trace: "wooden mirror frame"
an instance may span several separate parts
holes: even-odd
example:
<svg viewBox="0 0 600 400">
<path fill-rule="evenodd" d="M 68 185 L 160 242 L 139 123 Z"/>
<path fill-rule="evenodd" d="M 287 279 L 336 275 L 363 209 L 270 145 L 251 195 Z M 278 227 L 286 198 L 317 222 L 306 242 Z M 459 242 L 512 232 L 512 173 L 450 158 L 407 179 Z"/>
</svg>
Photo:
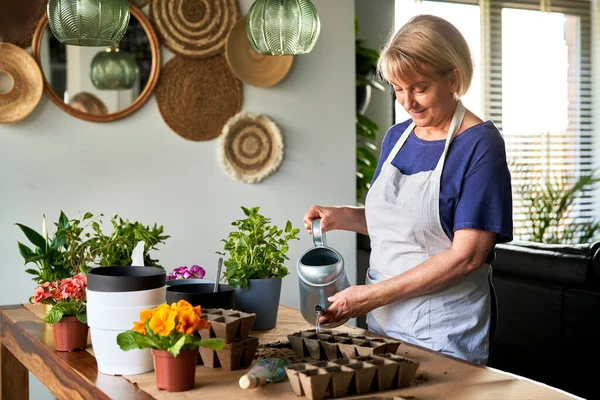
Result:
<svg viewBox="0 0 600 400">
<path fill-rule="evenodd" d="M 125 108 L 113 113 L 101 115 L 87 113 L 79 110 L 65 103 L 54 91 L 47 79 L 41 65 L 40 54 L 42 39 L 48 25 L 48 21 L 46 13 L 39 21 L 33 36 L 32 45 L 32 54 L 42 71 L 44 83 L 44 91 L 53 102 L 60 108 L 67 113 L 81 119 L 94 122 L 111 122 L 128 116 L 140 108 L 151 96 L 158 82 L 161 63 L 160 47 L 158 37 L 151 23 L 144 13 L 136 6 L 129 2 L 130 12 L 140 23 L 148 37 L 151 49 L 152 61 L 150 76 L 144 89 L 134 102 Z"/>
</svg>

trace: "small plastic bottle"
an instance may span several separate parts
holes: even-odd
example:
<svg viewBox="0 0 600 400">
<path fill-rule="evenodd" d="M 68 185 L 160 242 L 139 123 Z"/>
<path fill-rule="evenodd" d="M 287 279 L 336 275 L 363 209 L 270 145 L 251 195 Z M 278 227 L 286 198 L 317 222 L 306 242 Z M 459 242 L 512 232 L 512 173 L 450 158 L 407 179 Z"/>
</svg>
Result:
<svg viewBox="0 0 600 400">
<path fill-rule="evenodd" d="M 268 382 L 278 382 L 284 379 L 286 374 L 284 368 L 291 363 L 287 360 L 276 358 L 270 358 L 257 361 L 253 367 L 244 375 L 239 380 L 239 386 L 243 389 L 253 389 L 264 385 Z"/>
</svg>

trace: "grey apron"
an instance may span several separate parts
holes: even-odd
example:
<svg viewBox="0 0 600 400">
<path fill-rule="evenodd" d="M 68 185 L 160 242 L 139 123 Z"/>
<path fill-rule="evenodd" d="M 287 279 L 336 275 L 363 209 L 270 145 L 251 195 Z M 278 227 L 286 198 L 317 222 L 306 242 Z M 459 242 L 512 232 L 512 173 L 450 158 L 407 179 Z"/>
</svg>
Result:
<svg viewBox="0 0 600 400">
<path fill-rule="evenodd" d="M 466 110 L 459 100 L 450 126 L 443 153 L 433 171 L 425 171 L 410 175 L 404 175 L 391 163 L 415 126 L 414 122 L 406 129 L 382 166 L 380 174 L 368 192 L 365 208 L 367 225 L 371 243 L 370 267 L 366 278 L 367 284 L 379 282 L 401 274 L 435 255 L 451 248 L 452 242 L 442 228 L 439 211 L 440 182 L 445 159 L 451 142 L 462 123 Z M 369 330 L 476 363 L 485 364 L 488 359 L 490 311 L 490 295 L 488 281 L 489 265 L 484 265 L 476 271 L 462 278 L 449 286 L 426 295 L 401 300 L 373 310 L 366 316 Z"/>
</svg>

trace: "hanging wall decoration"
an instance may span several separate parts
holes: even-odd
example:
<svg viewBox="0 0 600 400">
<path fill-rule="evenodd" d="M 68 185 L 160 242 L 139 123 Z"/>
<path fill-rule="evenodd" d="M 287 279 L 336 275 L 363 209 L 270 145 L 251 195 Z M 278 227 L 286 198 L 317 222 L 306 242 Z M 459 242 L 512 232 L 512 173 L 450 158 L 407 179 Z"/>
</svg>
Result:
<svg viewBox="0 0 600 400">
<path fill-rule="evenodd" d="M 129 0 L 139 8 L 142 8 L 149 4 L 149 0 Z"/>
<path fill-rule="evenodd" d="M 284 55 L 297 55 L 309 53 L 315 47 L 320 31 L 320 19 L 314 4 L 309 0 L 255 0 L 248 12 L 246 26 L 246 34 L 253 49 L 259 54 L 279 56 Z"/>
<path fill-rule="evenodd" d="M 203 58 L 222 53 L 226 43 L 228 33 L 239 17 L 237 0 L 152 0 L 150 4 L 150 18 L 162 39 L 163 44 L 174 53 L 190 58 Z"/>
<path fill-rule="evenodd" d="M 6 123 L 20 121 L 29 115 L 35 108 L 38 104 L 41 98 L 43 90 L 43 78 L 42 73 L 37 63 L 26 51 L 15 45 L 7 43 L 0 42 L 0 74 L 5 82 L 6 80 L 10 83 L 7 88 L 3 88 L 0 92 L 0 123 Z"/>
<path fill-rule="evenodd" d="M 227 62 L 223 56 L 216 56 L 204 59 L 195 60 L 174 56 L 162 69 L 160 82 L 156 89 L 155 94 L 159 110 L 164 120 L 174 132 L 186 139 L 194 141 L 204 141 L 213 139 L 219 136 L 225 123 L 241 109 L 243 99 L 241 82 L 234 76 L 228 67 Z"/>
<path fill-rule="evenodd" d="M 283 152 L 284 146 L 281 132 L 275 123 L 265 115 L 240 112 L 229 120 L 223 128 L 223 133 L 219 140 L 219 159 L 226 173 L 235 179 L 248 183 L 259 183 L 277 170 L 283 159 Z"/>
<path fill-rule="evenodd" d="M 291 68 L 293 60 L 293 56 L 268 56 L 259 54 L 252 49 L 247 38 L 245 29 L 246 17 L 244 17 L 235 24 L 230 33 L 227 41 L 226 50 L 226 56 L 229 64 L 233 72 L 244 82 L 250 85 L 260 87 L 267 87 L 275 85 L 285 77 Z"/>
<path fill-rule="evenodd" d="M 25 48 L 30 46 L 33 35 L 38 22 L 44 14 L 46 10 L 46 0 L 2 0 L 0 3 L 0 42 L 7 42 Z"/>
<path fill-rule="evenodd" d="M 48 0 L 47 9 L 48 20 L 51 31 L 60 42 L 66 45 L 104 47 L 117 46 L 125 33 L 129 22 L 130 13 L 128 0 Z"/>
<path fill-rule="evenodd" d="M 90 78 L 94 87 L 100 90 L 124 90 L 133 88 L 137 80 L 139 73 L 139 68 L 134 56 L 127 52 L 122 51 L 118 48 L 109 48 L 96 54 L 91 63 Z"/>
</svg>

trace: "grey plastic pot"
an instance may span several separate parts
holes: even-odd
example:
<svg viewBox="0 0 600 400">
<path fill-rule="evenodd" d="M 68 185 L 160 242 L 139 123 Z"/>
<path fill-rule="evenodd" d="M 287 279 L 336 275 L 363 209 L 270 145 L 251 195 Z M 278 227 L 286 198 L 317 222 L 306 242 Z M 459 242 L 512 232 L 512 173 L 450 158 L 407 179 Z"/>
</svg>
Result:
<svg viewBox="0 0 600 400">
<path fill-rule="evenodd" d="M 256 314 L 256 319 L 252 329 L 258 331 L 273 329 L 276 325 L 280 299 L 282 278 L 269 278 L 267 279 L 250 279 L 248 287 L 243 289 L 237 288 L 235 294 L 236 309 L 243 312 Z"/>
</svg>

